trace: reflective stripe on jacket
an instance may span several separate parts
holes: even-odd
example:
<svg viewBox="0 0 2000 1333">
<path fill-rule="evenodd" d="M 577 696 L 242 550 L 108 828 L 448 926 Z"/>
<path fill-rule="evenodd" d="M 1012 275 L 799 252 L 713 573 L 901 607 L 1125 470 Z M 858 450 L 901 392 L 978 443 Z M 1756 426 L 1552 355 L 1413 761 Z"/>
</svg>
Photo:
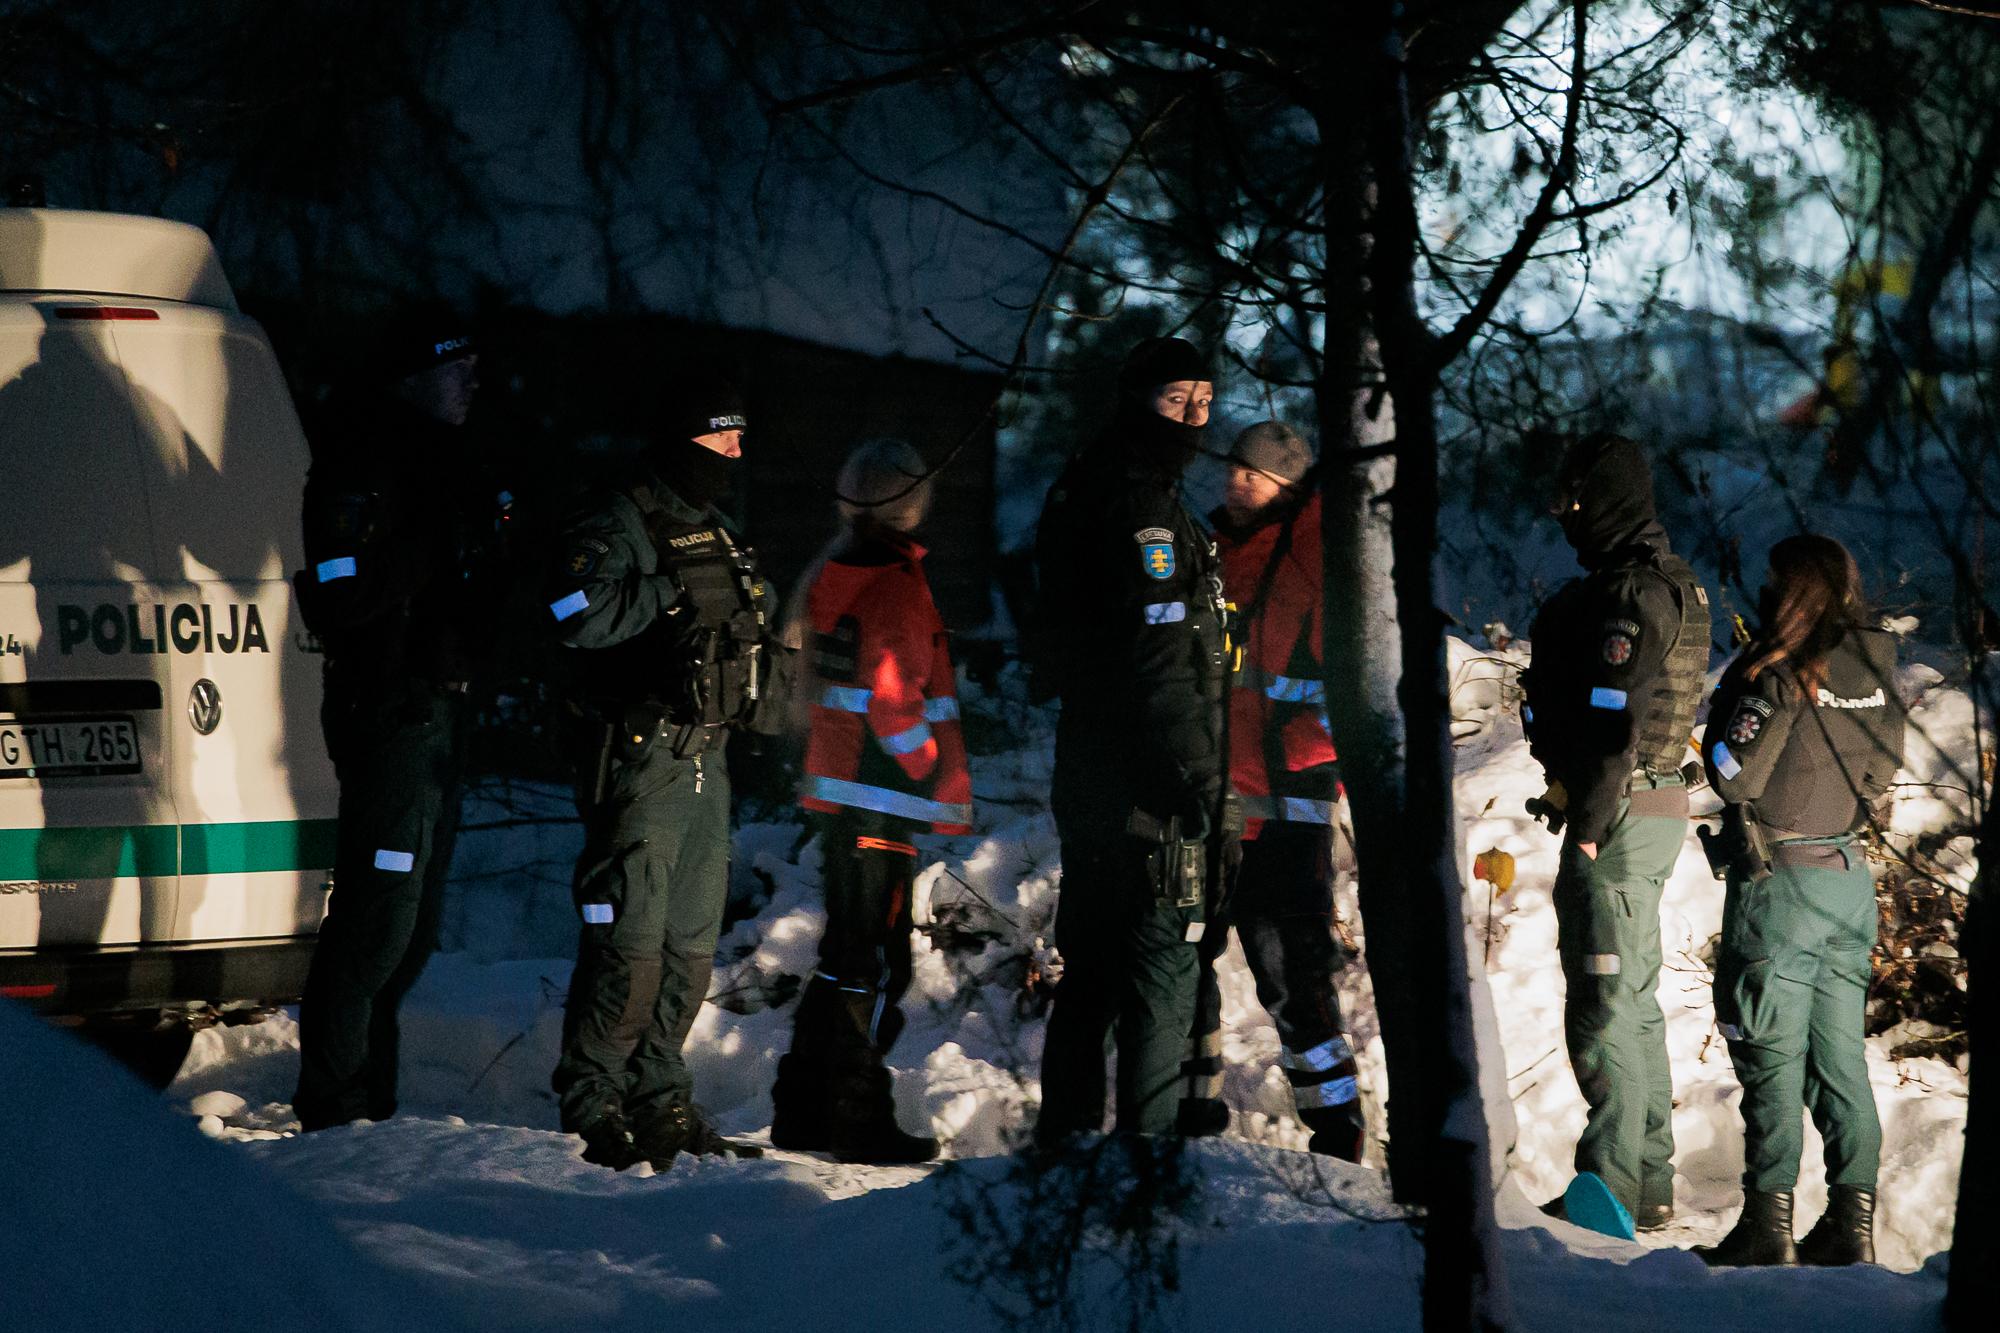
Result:
<svg viewBox="0 0 2000 1333">
<path fill-rule="evenodd" d="M 971 786 L 946 635 L 920 564 L 924 551 L 913 543 L 871 536 L 854 540 L 823 564 L 807 595 L 811 710 L 801 805 L 814 810 L 864 809 L 949 834 L 971 831 Z"/>
<path fill-rule="evenodd" d="M 1314 495 L 1290 518 L 1291 538 L 1282 554 L 1277 551 L 1286 520 L 1269 521 L 1247 531 L 1234 530 L 1220 514 L 1215 517 L 1226 592 L 1240 613 L 1251 611 L 1269 570 L 1270 582 L 1255 615 L 1240 629 L 1242 664 L 1231 691 L 1229 725 L 1230 785 L 1244 800 L 1247 839 L 1257 836 L 1265 819 L 1330 824 L 1338 787 L 1333 768 L 1336 756 L 1326 718 L 1323 673 L 1323 611 L 1320 499 Z"/>
</svg>

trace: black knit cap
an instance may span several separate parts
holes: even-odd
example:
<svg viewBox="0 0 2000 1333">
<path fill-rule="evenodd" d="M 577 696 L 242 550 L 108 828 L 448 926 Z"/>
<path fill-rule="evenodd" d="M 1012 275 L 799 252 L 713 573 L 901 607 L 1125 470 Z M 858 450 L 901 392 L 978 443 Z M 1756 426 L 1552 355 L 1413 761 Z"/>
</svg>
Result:
<svg viewBox="0 0 2000 1333">
<path fill-rule="evenodd" d="M 1213 376 L 1206 357 L 1190 342 L 1179 338 L 1154 337 L 1137 344 L 1128 355 L 1119 373 L 1119 388 L 1128 395 L 1145 394 L 1161 385 L 1183 381 L 1212 382 Z"/>
<path fill-rule="evenodd" d="M 449 307 L 429 302 L 403 308 L 384 319 L 376 332 L 370 359 L 384 379 L 398 379 L 421 373 L 450 362 L 475 356 L 479 350 L 465 318 Z"/>
<path fill-rule="evenodd" d="M 662 404 L 661 434 L 662 438 L 687 439 L 729 430 L 748 431 L 744 394 L 733 378 L 718 367 L 690 367 L 673 375 Z"/>
</svg>

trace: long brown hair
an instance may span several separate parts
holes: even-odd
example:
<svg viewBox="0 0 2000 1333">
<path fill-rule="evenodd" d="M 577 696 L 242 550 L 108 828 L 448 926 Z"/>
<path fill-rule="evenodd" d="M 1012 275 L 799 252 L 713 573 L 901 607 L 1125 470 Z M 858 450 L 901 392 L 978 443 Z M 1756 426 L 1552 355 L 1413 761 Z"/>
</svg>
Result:
<svg viewBox="0 0 2000 1333">
<path fill-rule="evenodd" d="M 1751 646 L 1746 678 L 1754 681 L 1764 670 L 1780 663 L 1788 663 L 1812 699 L 1824 683 L 1828 653 L 1864 615 L 1859 572 L 1854 558 L 1840 542 L 1818 534 L 1802 534 L 1782 539 L 1769 553 L 1770 572 L 1760 609 L 1761 626 Z"/>
</svg>

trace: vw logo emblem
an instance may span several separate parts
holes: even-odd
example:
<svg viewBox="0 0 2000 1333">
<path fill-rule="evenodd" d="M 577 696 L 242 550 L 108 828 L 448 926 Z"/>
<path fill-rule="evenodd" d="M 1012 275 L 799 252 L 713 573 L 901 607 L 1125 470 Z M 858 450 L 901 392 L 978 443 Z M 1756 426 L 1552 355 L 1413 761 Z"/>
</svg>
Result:
<svg viewBox="0 0 2000 1333">
<path fill-rule="evenodd" d="M 222 716 L 222 703 L 218 687 L 209 679 L 204 678 L 197 681 L 191 689 L 188 706 L 188 716 L 191 724 L 197 733 L 204 736 L 212 734 L 219 726 Z"/>
</svg>

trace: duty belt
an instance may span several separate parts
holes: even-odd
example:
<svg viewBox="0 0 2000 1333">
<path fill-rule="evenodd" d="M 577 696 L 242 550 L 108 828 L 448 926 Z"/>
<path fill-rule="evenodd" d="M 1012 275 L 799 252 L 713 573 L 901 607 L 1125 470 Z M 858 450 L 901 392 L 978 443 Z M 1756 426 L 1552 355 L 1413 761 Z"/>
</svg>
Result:
<svg viewBox="0 0 2000 1333">
<path fill-rule="evenodd" d="M 1775 865 L 1791 868 L 1849 870 L 1865 862 L 1852 833 L 1845 833 L 1823 837 L 1793 836 L 1775 838 L 1770 844 L 1771 859 Z M 1766 827 L 1767 836 L 1783 832 Z"/>
</svg>

